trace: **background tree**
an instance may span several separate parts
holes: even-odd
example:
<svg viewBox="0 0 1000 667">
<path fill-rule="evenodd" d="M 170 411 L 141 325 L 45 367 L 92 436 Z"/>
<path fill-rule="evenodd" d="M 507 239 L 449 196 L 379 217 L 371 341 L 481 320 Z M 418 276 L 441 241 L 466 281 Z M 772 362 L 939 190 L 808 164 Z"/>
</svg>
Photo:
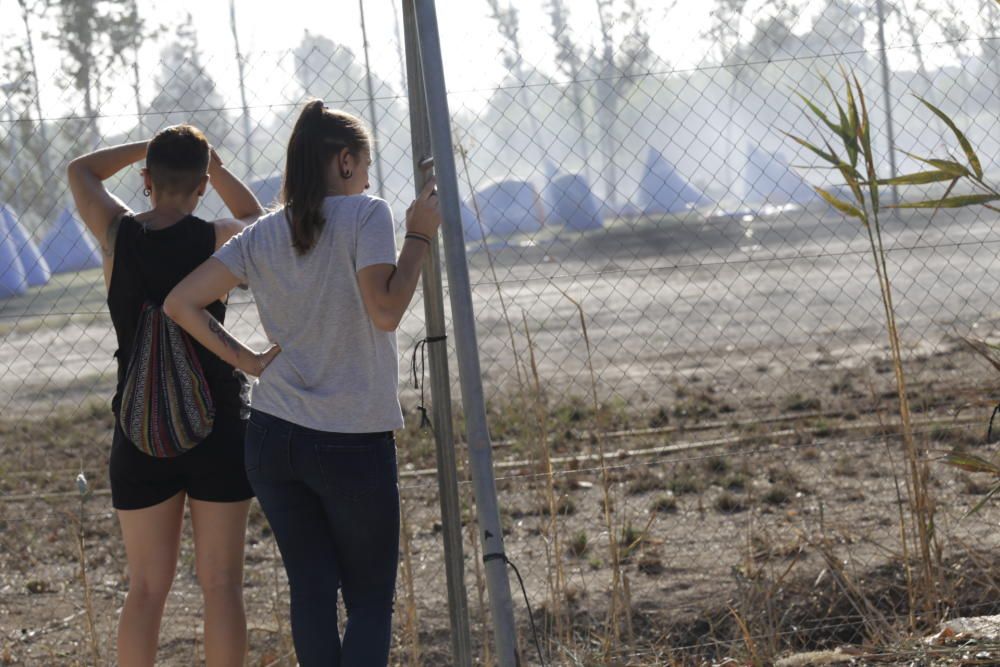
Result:
<svg viewBox="0 0 1000 667">
<path fill-rule="evenodd" d="M 409 160 L 410 142 L 408 110 L 399 101 L 398 91 L 376 72 L 366 67 L 350 48 L 337 43 L 327 37 L 306 31 L 298 47 L 293 52 L 295 76 L 305 96 L 320 98 L 332 107 L 340 108 L 363 119 L 379 118 L 378 133 L 374 158 L 381 165 L 373 168 L 373 190 L 383 192 L 389 201 L 408 201 L 412 198 Z M 294 119 L 294 115 L 279 121 L 283 126 L 274 130 L 278 135 L 287 137 Z M 377 180 L 380 171 L 385 183 Z"/>
<path fill-rule="evenodd" d="M 487 0 L 493 20 L 497 23 L 500 34 L 504 41 L 501 53 L 504 66 L 508 73 L 507 79 L 501 87 L 509 87 L 513 82 L 515 92 L 511 99 L 503 100 L 504 115 L 510 115 L 513 121 L 511 138 L 516 141 L 513 135 L 518 134 L 528 141 L 519 141 L 523 149 L 521 153 L 535 169 L 541 166 L 547 152 L 545 147 L 549 144 L 542 135 L 538 115 L 547 115 L 552 109 L 541 110 L 532 108 L 538 99 L 537 92 L 526 88 L 533 74 L 525 65 L 521 52 L 519 15 L 517 9 L 511 4 L 502 7 L 499 0 Z M 509 95 L 493 95 L 493 100 L 498 102 Z"/>
<path fill-rule="evenodd" d="M 83 114 L 87 123 L 87 135 L 84 143 L 89 149 L 96 145 L 99 137 L 97 118 L 103 96 L 107 91 L 107 77 L 113 64 L 127 61 L 126 50 L 132 45 L 135 36 L 141 27 L 133 0 L 54 0 L 58 30 L 55 34 L 56 41 L 66 55 L 63 67 L 73 86 L 82 96 Z"/>
<path fill-rule="evenodd" d="M 589 180 L 589 159 L 592 153 L 587 134 L 587 124 L 585 120 L 584 99 L 581 80 L 585 59 L 593 57 L 593 48 L 586 49 L 575 40 L 569 25 L 569 11 L 564 0 L 549 0 L 547 7 L 551 23 L 551 36 L 556 46 L 555 62 L 558 72 L 570 80 L 564 90 L 571 106 L 571 111 L 579 134 L 575 152 L 581 159 Z"/>
<path fill-rule="evenodd" d="M 206 133 L 210 142 L 216 145 L 227 145 L 233 121 L 225 110 L 226 104 L 215 83 L 203 65 L 196 32 L 190 14 L 176 30 L 176 40 L 166 46 L 161 53 L 161 67 L 155 78 L 157 93 L 142 113 L 146 133 L 151 134 L 167 126 L 182 123 L 191 123 Z"/>
<path fill-rule="evenodd" d="M 603 178 L 605 184 L 606 202 L 614 208 L 617 200 L 618 172 L 616 161 L 620 145 L 616 135 L 616 119 L 634 86 L 639 75 L 646 70 L 653 55 L 649 45 L 649 35 L 645 27 L 644 13 L 638 6 L 636 0 L 596 0 L 602 38 L 602 49 L 600 54 L 594 54 L 592 68 L 599 73 L 595 103 L 601 139 L 601 150 L 605 163 Z"/>
</svg>

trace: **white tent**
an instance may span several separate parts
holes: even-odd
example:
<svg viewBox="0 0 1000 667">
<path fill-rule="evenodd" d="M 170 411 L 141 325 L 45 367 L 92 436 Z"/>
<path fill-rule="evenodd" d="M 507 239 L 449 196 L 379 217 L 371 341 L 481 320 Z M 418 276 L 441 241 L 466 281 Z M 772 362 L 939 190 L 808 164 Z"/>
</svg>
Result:
<svg viewBox="0 0 1000 667">
<path fill-rule="evenodd" d="M 751 204 L 770 204 L 774 205 L 791 204 L 805 205 L 814 201 L 819 197 L 811 186 L 800 176 L 792 170 L 782 154 L 772 154 L 758 147 L 750 146 L 747 153 L 747 162 L 743 173 L 744 185 L 744 202 Z"/>
<path fill-rule="evenodd" d="M 8 298 L 25 294 L 28 288 L 26 277 L 15 242 L 10 232 L 5 216 L 0 216 L 0 298 Z"/>
<path fill-rule="evenodd" d="M 255 181 L 251 181 L 248 185 L 263 207 L 268 208 L 279 204 L 279 197 L 281 193 L 281 186 L 283 177 L 280 173 Z"/>
<path fill-rule="evenodd" d="M 51 270 L 34 241 L 21 225 L 18 217 L 10 207 L 5 204 L 0 204 L 0 215 L 6 224 L 7 229 L 18 251 L 19 257 L 24 270 L 28 286 L 40 286 L 46 284 L 51 276 Z"/>
<path fill-rule="evenodd" d="M 638 194 L 639 204 L 644 214 L 660 214 L 684 212 L 694 207 L 710 203 L 707 198 L 688 183 L 679 175 L 675 166 L 671 163 L 658 151 L 651 148 L 648 154 Z"/>
<path fill-rule="evenodd" d="M 501 181 L 485 188 L 474 195 L 487 236 L 510 236 L 521 233 L 530 233 L 539 230 L 542 224 L 542 209 L 538 194 L 530 182 L 523 181 Z"/>
<path fill-rule="evenodd" d="M 599 229 L 603 226 L 598 204 L 585 177 L 578 174 L 565 174 L 561 175 L 553 175 L 544 191 L 548 212 L 547 224 L 561 225 L 562 227 L 576 231 Z"/>
<path fill-rule="evenodd" d="M 75 272 L 102 267 L 101 254 L 90 233 L 84 226 L 68 209 L 64 209 L 43 240 L 40 248 L 42 255 L 48 263 L 52 273 Z"/>
<path fill-rule="evenodd" d="M 464 239 L 466 243 L 481 240 L 483 237 L 482 228 L 471 205 L 464 201 L 460 201 L 460 213 L 463 226 Z"/>
</svg>

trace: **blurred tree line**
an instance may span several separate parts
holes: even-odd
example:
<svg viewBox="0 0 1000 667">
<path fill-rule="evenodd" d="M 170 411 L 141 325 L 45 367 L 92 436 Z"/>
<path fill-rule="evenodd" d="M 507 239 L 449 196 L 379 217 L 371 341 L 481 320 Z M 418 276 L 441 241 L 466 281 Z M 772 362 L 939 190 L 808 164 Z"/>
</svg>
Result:
<svg viewBox="0 0 1000 667">
<path fill-rule="evenodd" d="M 484 10 L 496 27 L 506 79 L 494 88 L 483 108 L 468 108 L 457 98 L 451 104 L 457 139 L 468 152 L 471 183 L 510 177 L 542 183 L 556 170 L 584 174 L 607 206 L 622 210 L 635 192 L 644 157 L 651 147 L 663 152 L 685 178 L 718 199 L 739 195 L 740 161 L 750 141 L 774 148 L 782 143 L 772 128 L 802 123 L 781 85 L 791 79 L 807 92 L 818 88 L 817 67 L 842 61 L 862 74 L 866 87 L 879 85 L 871 42 L 874 0 L 824 0 L 819 7 L 805 0 L 780 0 L 762 5 L 744 0 L 711 0 L 711 20 L 703 35 L 682 35 L 687 40 L 702 39 L 712 47 L 699 66 L 678 72 L 650 47 L 650 32 L 672 9 L 653 16 L 636 0 L 593 0 L 592 4 L 545 0 L 554 61 L 529 64 L 522 55 L 525 32 L 513 0 L 484 0 Z M 306 93 L 378 122 L 376 158 L 382 163 L 386 196 L 395 203 L 410 198 L 409 136 L 405 92 L 374 72 L 369 93 L 364 63 L 350 48 L 307 30 L 296 48 L 289 53 L 236 55 L 233 62 L 207 64 L 191 16 L 173 26 L 151 25 L 135 0 L 17 0 L 22 23 L 0 71 L 0 161 L 7 166 L 0 176 L 0 201 L 10 202 L 33 228 L 53 219 L 66 200 L 62 172 L 68 158 L 99 145 L 147 136 L 166 125 L 186 121 L 201 126 L 242 176 L 264 178 L 280 172 L 297 104 Z M 997 104 L 1000 85 L 1000 11 L 992 0 L 884 0 L 890 24 L 917 61 L 915 71 L 894 73 L 894 90 L 918 92 L 955 113 L 972 97 L 981 109 Z M 252 99 L 270 110 L 249 113 L 239 99 L 225 99 L 210 72 L 236 72 L 236 62 L 250 70 L 269 71 L 279 84 Z M 936 69 L 920 46 L 929 27 L 935 29 L 960 66 Z M 975 2 L 988 17 L 986 39 L 969 39 L 970 29 L 954 6 L 955 1 Z M 135 117 L 99 124 L 102 108 L 125 88 L 131 89 Z M 58 72 L 39 73 L 36 50 L 58 48 L 62 63 Z M 926 129 L 903 121 L 900 142 L 927 141 Z M 584 10 L 593 17 L 596 38 L 573 30 Z M 152 42 L 162 46 L 157 64 L 140 59 L 140 46 Z M 932 97 L 944 79 L 961 93 L 938 101 Z M 990 140 L 979 142 L 985 155 L 999 154 Z M 812 6 L 809 24 L 803 27 L 802 13 Z M 155 81 L 152 95 L 144 82 Z"/>
</svg>

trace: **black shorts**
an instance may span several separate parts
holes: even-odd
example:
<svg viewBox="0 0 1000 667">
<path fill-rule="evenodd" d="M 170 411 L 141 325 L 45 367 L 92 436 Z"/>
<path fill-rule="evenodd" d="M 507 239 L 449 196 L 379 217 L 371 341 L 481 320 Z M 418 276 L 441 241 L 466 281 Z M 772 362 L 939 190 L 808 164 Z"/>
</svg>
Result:
<svg viewBox="0 0 1000 667">
<path fill-rule="evenodd" d="M 235 502 L 252 498 L 254 494 L 246 476 L 244 464 L 244 447 L 246 421 L 235 417 L 226 419 L 217 417 L 212 433 L 206 439 L 184 454 L 170 458 L 153 457 L 143 452 L 130 442 L 116 422 L 109 467 L 113 507 L 120 510 L 134 510 L 153 506 L 170 498 L 182 491 L 195 500 L 214 502 Z"/>
</svg>

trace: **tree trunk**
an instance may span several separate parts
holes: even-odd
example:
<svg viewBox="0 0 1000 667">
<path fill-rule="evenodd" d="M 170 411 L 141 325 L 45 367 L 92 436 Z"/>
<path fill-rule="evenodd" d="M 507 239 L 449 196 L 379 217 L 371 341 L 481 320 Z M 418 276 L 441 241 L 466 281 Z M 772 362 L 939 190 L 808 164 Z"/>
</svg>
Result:
<svg viewBox="0 0 1000 667">
<path fill-rule="evenodd" d="M 618 210 L 617 201 L 617 166 L 615 161 L 617 149 L 614 133 L 614 125 L 617 102 L 612 78 L 616 72 L 610 29 L 605 19 L 601 0 L 597 0 L 597 6 L 603 43 L 603 65 L 597 85 L 597 114 L 601 137 L 601 151 L 603 155 L 605 168 L 602 176 L 605 186 L 605 197 L 604 208 L 609 208 L 614 212 Z"/>
<path fill-rule="evenodd" d="M 31 67 L 31 76 L 35 109 L 37 116 L 39 137 L 41 141 L 41 149 L 39 153 L 40 165 L 42 172 L 42 182 L 46 184 L 52 173 L 48 155 L 48 151 L 50 144 L 40 97 L 40 88 L 38 84 L 38 76 L 36 60 L 30 23 L 30 14 L 25 0 L 18 0 L 25 29 L 27 50 Z"/>
</svg>

